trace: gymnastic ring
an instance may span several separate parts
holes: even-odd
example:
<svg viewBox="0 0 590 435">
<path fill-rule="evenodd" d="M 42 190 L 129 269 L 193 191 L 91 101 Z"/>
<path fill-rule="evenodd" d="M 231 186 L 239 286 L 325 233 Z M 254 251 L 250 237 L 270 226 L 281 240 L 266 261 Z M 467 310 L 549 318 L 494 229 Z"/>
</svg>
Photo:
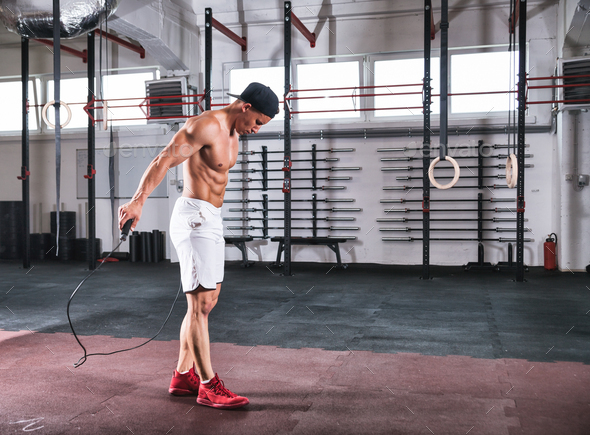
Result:
<svg viewBox="0 0 590 435">
<path fill-rule="evenodd" d="M 507 157 L 506 166 L 506 180 L 508 188 L 513 188 L 517 185 L 518 171 L 518 163 L 516 155 L 512 153 Z"/>
<path fill-rule="evenodd" d="M 460 168 L 455 159 L 449 156 L 445 156 L 445 160 L 449 161 L 454 167 L 455 173 L 453 180 L 447 184 L 443 185 L 439 184 L 435 179 L 433 173 L 434 168 L 440 160 L 440 157 L 435 158 L 430 165 L 428 170 L 428 174 L 431 182 L 436 188 L 444 190 L 444 189 L 448 189 L 454 186 L 459 179 L 460 175 Z"/>
<path fill-rule="evenodd" d="M 55 104 L 55 100 L 52 100 L 45 104 L 42 110 L 42 118 L 47 125 L 52 128 L 56 128 L 54 124 L 50 123 L 47 117 L 47 111 L 49 107 L 50 106 Z M 60 102 L 60 106 L 62 106 L 63 105 L 66 109 L 68 113 L 68 117 L 65 123 L 61 124 L 61 128 L 63 128 L 67 126 L 71 120 L 72 116 L 71 110 L 70 109 L 68 105 L 64 102 Z"/>
<path fill-rule="evenodd" d="M 108 104 L 106 100 L 104 100 L 103 103 L 103 109 L 102 107 L 103 113 L 103 130 L 108 130 Z"/>
</svg>

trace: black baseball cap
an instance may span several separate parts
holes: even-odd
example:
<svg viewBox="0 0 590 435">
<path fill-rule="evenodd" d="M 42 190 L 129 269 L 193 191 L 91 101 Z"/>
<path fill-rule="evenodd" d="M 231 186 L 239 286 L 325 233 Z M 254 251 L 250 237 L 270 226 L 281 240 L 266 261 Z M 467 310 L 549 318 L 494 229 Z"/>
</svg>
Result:
<svg viewBox="0 0 590 435">
<path fill-rule="evenodd" d="M 269 87 L 257 82 L 251 82 L 240 95 L 228 93 L 231 96 L 251 105 L 256 109 L 265 115 L 269 116 L 272 120 L 279 110 L 279 100 L 276 94 Z"/>
</svg>

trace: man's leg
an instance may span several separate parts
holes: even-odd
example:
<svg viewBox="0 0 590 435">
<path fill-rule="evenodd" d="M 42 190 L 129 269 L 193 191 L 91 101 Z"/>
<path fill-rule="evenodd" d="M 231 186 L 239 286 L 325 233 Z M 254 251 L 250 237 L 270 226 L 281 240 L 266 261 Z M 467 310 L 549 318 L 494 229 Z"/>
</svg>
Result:
<svg viewBox="0 0 590 435">
<path fill-rule="evenodd" d="M 221 283 L 218 283 L 215 290 L 207 290 L 200 286 L 196 290 L 186 293 L 188 307 L 187 312 L 183 321 L 180 332 L 180 350 L 177 371 L 182 372 L 189 370 L 195 361 L 198 374 L 203 381 L 211 379 L 215 376 L 211 363 L 210 354 L 210 346 L 208 328 L 208 316 L 211 311 L 217 302 L 221 287 Z"/>
</svg>

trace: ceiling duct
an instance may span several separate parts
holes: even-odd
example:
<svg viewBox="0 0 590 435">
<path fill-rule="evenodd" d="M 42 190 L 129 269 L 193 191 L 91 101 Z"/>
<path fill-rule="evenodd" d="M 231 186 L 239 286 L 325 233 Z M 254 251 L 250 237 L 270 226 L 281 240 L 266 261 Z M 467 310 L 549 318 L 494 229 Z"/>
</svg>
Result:
<svg viewBox="0 0 590 435">
<path fill-rule="evenodd" d="M 189 69 L 160 38 L 138 27 L 126 20 L 117 16 L 109 20 L 109 29 L 116 31 L 119 35 L 123 35 L 136 41 L 144 48 L 149 55 L 155 59 L 168 71 L 187 71 Z"/>
<path fill-rule="evenodd" d="M 53 9 L 51 1 L 43 0 L 0 0 L 0 21 L 11 31 L 27 38 L 53 38 Z M 60 37 L 65 38 L 74 38 L 97 28 L 99 24 L 112 15 L 118 6 L 119 0 L 60 0 Z"/>
</svg>

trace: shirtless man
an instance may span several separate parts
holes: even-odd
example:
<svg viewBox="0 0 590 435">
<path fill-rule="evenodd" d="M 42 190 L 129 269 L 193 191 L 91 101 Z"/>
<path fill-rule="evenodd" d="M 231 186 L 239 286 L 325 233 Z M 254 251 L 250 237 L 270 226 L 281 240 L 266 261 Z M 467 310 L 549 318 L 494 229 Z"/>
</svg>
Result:
<svg viewBox="0 0 590 435">
<path fill-rule="evenodd" d="M 189 119 L 175 135 L 170 143 L 150 164 L 143 175 L 136 192 L 130 201 L 119 208 L 119 226 L 121 230 L 126 221 L 133 218 L 132 231 L 140 220 L 143 205 L 148 197 L 164 178 L 169 169 L 183 163 L 184 183 L 183 195 L 176 201 L 170 224 L 170 236 L 179 257 L 182 285 L 187 298 L 188 308 L 180 330 L 180 350 L 178 363 L 169 388 L 170 393 L 176 395 L 197 395 L 197 404 L 226 409 L 241 407 L 249 403 L 247 398 L 236 395 L 226 388 L 212 368 L 210 356 L 210 346 L 208 330 L 208 316 L 218 300 L 224 273 L 224 243 L 222 221 L 220 213 L 228 178 L 229 169 L 235 165 L 238 154 L 238 136 L 257 132 L 278 113 L 278 98 L 271 89 L 259 83 L 251 83 L 241 95 L 231 95 L 239 99 L 223 109 L 207 112 Z"/>
</svg>

